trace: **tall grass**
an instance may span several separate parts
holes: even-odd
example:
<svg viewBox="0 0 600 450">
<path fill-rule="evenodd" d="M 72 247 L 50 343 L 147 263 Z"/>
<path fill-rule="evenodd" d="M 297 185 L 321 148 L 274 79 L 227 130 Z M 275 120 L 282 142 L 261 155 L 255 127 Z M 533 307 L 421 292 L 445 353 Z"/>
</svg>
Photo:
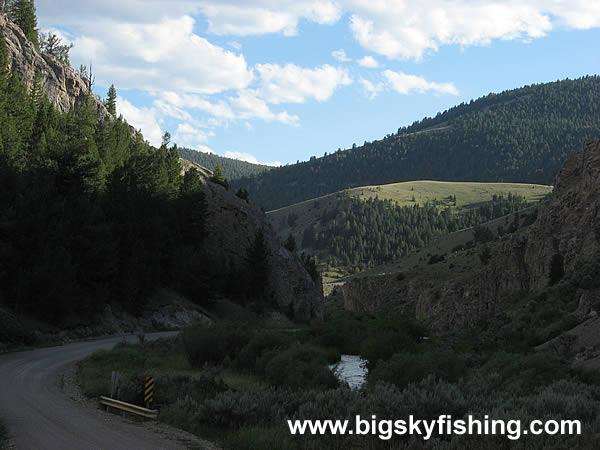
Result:
<svg viewBox="0 0 600 450">
<path fill-rule="evenodd" d="M 8 448 L 8 441 L 9 437 L 8 430 L 5 424 L 1 421 L 0 422 L 0 449 L 3 449 Z"/>
</svg>

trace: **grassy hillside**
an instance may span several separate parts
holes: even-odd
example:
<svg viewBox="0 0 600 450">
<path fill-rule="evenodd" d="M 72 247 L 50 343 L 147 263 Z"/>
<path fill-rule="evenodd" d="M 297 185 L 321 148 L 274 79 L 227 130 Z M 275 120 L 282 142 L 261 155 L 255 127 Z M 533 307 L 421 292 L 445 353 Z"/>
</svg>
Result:
<svg viewBox="0 0 600 450">
<path fill-rule="evenodd" d="M 483 97 L 414 123 L 409 127 L 401 128 L 382 139 L 300 163 L 274 169 L 257 176 L 238 180 L 234 186 L 247 188 L 252 199 L 267 209 L 271 210 L 352 187 L 386 184 L 417 179 L 452 181 L 516 182 L 550 184 L 567 154 L 583 145 L 586 140 L 600 136 L 600 76 L 589 76 L 583 78 L 529 86 Z"/>
<path fill-rule="evenodd" d="M 522 196 L 527 202 L 537 202 L 551 191 L 551 186 L 511 183 L 444 182 L 428 181 L 413 181 L 379 186 L 368 186 L 355 188 L 306 201 L 269 212 L 268 216 L 278 233 L 284 239 L 292 233 L 301 250 L 315 251 L 314 249 L 302 248 L 303 234 L 309 227 L 314 227 L 317 232 L 326 228 L 332 220 L 339 218 L 340 212 L 349 208 L 351 199 L 366 200 L 370 199 L 389 200 L 400 206 L 410 206 L 436 203 L 439 210 L 449 210 L 455 215 L 473 210 L 491 201 L 494 197 L 505 196 L 509 194 Z M 320 251 L 319 255 L 321 259 L 327 259 L 331 253 L 327 251 Z"/>
<path fill-rule="evenodd" d="M 537 201 L 541 199 L 552 190 L 552 186 L 521 183 L 450 182 L 445 182 L 426 180 L 418 180 L 384 185 L 356 187 L 343 191 L 351 197 L 358 198 L 365 200 L 369 198 L 389 199 L 403 206 L 407 205 L 422 204 L 432 200 L 446 201 L 450 195 L 456 196 L 456 205 L 452 202 L 448 202 L 454 206 L 466 208 L 473 207 L 479 203 L 491 200 L 493 195 L 507 195 L 509 192 L 523 196 L 530 201 Z M 304 201 L 268 212 L 268 215 L 274 219 L 274 223 L 278 224 L 277 220 L 290 214 L 298 214 L 304 221 L 307 217 L 316 219 L 319 207 L 333 207 L 340 193 L 334 193 Z"/>
</svg>

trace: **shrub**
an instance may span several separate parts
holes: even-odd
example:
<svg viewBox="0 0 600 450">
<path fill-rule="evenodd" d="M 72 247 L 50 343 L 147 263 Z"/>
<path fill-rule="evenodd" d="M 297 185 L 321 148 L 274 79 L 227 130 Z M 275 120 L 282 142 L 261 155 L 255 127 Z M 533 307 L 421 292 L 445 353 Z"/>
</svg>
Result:
<svg viewBox="0 0 600 450">
<path fill-rule="evenodd" d="M 338 386 L 338 381 L 334 374 L 327 366 L 327 354 L 321 349 L 310 345 L 300 344 L 296 344 L 283 351 L 276 354 L 266 363 L 265 370 L 265 376 L 266 380 L 276 386 L 284 386 L 297 389 L 314 387 L 321 388 L 332 388 Z"/>
<path fill-rule="evenodd" d="M 483 373 L 497 373 L 499 376 L 498 387 L 502 386 L 506 390 L 514 394 L 527 394 L 539 387 L 549 383 L 553 380 L 560 379 L 566 375 L 566 369 L 557 355 L 551 352 L 539 352 L 526 354 L 508 353 L 503 351 L 499 351 L 494 354 L 482 368 Z"/>
<path fill-rule="evenodd" d="M 182 334 L 182 339 L 186 355 L 193 368 L 201 367 L 208 362 L 220 363 L 227 356 L 233 360 L 248 341 L 251 335 L 250 330 L 237 324 L 219 323 L 208 326 L 196 326 L 185 329 Z"/>
<path fill-rule="evenodd" d="M 263 450 L 279 449 L 284 450 L 297 448 L 293 442 L 288 429 L 283 427 L 248 427 L 230 433 L 224 440 L 224 448 L 229 448 L 239 450 Z"/>
<path fill-rule="evenodd" d="M 394 384 L 402 388 L 413 382 L 417 382 L 425 378 L 429 375 L 433 375 L 440 379 L 451 381 L 456 381 L 466 372 L 466 366 L 463 358 L 456 354 L 452 353 L 436 351 L 416 354 L 403 352 L 395 354 L 392 358 L 387 361 L 381 361 L 369 375 L 369 382 L 373 384 L 379 381 L 382 381 Z"/>
<path fill-rule="evenodd" d="M 11 345 L 24 345 L 22 344 L 31 345 L 36 343 L 36 336 L 27 331 L 15 315 L 8 311 L 0 307 L 0 332 L 0 343 L 5 343 Z"/>
<path fill-rule="evenodd" d="M 251 370 L 260 373 L 264 372 L 264 368 L 257 367 L 257 363 L 264 357 L 266 353 L 274 349 L 281 349 L 287 347 L 291 341 L 290 337 L 275 331 L 265 330 L 256 333 L 244 347 L 242 348 L 234 362 L 234 364 L 237 368 Z"/>
<path fill-rule="evenodd" d="M 426 334 L 425 328 L 413 320 L 402 319 L 383 319 L 379 318 L 370 321 L 368 324 L 368 335 L 361 345 L 360 350 L 360 356 L 368 361 L 367 365 L 370 370 L 374 368 L 380 360 L 387 360 L 394 354 L 403 351 L 415 351 L 419 340 Z"/>
</svg>

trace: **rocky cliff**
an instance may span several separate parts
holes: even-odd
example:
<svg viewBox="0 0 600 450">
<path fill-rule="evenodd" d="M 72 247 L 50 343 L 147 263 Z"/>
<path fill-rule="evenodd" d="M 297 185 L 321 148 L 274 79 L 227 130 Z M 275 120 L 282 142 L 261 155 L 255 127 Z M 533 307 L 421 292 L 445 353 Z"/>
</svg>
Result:
<svg viewBox="0 0 600 450">
<path fill-rule="evenodd" d="M 341 290 L 346 307 L 351 310 L 372 312 L 383 309 L 413 310 L 417 318 L 428 321 L 435 330 L 442 333 L 473 325 L 482 319 L 503 310 L 516 299 L 528 293 L 536 293 L 549 285 L 552 270 L 567 273 L 574 271 L 579 264 L 590 262 L 598 257 L 600 248 L 600 141 L 588 143 L 583 150 L 572 153 L 567 159 L 555 179 L 555 187 L 550 200 L 541 207 L 536 221 L 524 231 L 518 231 L 509 238 L 496 246 L 489 264 L 482 266 L 472 275 L 466 277 L 455 269 L 454 274 L 441 279 L 418 277 L 406 280 L 397 278 L 397 274 L 358 278 L 349 281 Z"/>
<path fill-rule="evenodd" d="M 21 29 L 15 24 L 8 20 L 4 15 L 0 14 L 0 28 L 3 32 L 9 53 L 9 66 L 12 71 L 17 73 L 22 82 L 30 88 L 37 70 L 41 74 L 42 86 L 52 105 L 61 112 L 66 112 L 84 100 L 87 92 L 87 83 L 73 68 L 58 61 L 49 55 L 40 52 L 35 47 L 25 36 Z M 106 118 L 109 114 L 101 100 L 96 99 L 100 119 Z"/>
<path fill-rule="evenodd" d="M 210 238 L 205 240 L 205 249 L 217 263 L 230 268 L 241 269 L 247 264 L 247 253 L 258 231 L 263 230 L 268 250 L 268 262 L 270 269 L 267 292 L 283 310 L 291 312 L 295 321 L 323 321 L 324 303 L 321 279 L 314 281 L 308 273 L 297 255 L 288 251 L 282 245 L 263 212 L 254 204 L 241 199 L 220 185 L 207 181 L 212 174 L 208 169 L 182 159 L 182 169 L 196 168 L 200 173 L 209 209 L 206 227 Z"/>
</svg>

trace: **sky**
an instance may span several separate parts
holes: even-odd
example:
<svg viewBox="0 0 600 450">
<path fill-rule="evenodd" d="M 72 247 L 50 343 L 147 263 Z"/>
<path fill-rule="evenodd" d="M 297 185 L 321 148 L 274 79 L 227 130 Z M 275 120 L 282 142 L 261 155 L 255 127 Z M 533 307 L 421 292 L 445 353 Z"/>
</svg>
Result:
<svg viewBox="0 0 600 450">
<path fill-rule="evenodd" d="M 95 92 L 103 98 L 112 83 L 118 91 L 118 111 L 154 145 L 160 145 L 163 133 L 168 131 L 179 146 L 270 165 L 294 163 L 380 138 L 427 116 L 433 116 L 453 106 L 487 94 L 526 85 L 600 73 L 600 0 L 426 0 L 36 0 L 39 29 L 57 33 L 65 43 L 72 43 L 71 66 L 91 65 L 96 79 Z"/>
</svg>

